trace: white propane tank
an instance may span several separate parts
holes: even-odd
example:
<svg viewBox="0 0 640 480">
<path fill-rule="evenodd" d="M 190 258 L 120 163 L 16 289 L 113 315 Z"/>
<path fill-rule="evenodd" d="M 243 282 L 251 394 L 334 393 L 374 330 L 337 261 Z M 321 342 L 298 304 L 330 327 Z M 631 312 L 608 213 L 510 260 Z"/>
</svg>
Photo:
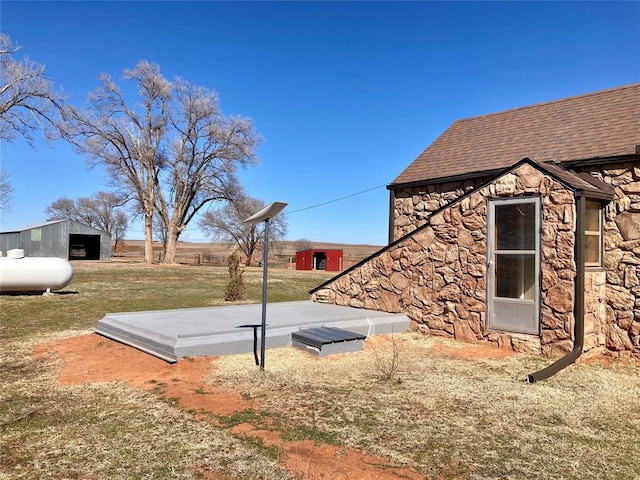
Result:
<svg viewBox="0 0 640 480">
<path fill-rule="evenodd" d="M 0 292 L 20 292 L 45 291 L 62 289 L 70 283 L 73 276 L 73 270 L 69 262 L 63 259 L 54 257 L 25 257 L 23 249 L 13 249 L 6 252 L 6 256 L 0 257 Z"/>
</svg>

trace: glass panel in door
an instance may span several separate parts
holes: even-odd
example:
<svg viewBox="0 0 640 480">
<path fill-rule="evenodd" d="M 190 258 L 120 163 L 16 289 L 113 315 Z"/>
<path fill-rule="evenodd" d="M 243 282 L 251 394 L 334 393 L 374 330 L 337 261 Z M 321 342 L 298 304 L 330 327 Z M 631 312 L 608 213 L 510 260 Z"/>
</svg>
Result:
<svg viewBox="0 0 640 480">
<path fill-rule="evenodd" d="M 490 201 L 489 216 L 489 276 L 488 309 L 489 313 L 488 326 L 493 329 L 515 332 L 535 334 L 539 333 L 538 307 L 539 291 L 538 287 L 539 269 L 539 199 Z"/>
</svg>

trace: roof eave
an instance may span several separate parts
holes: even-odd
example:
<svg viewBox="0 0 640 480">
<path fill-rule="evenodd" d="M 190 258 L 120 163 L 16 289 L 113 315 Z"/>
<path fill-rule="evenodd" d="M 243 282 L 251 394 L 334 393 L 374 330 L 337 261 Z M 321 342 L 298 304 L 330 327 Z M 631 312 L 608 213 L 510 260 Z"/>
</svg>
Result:
<svg viewBox="0 0 640 480">
<path fill-rule="evenodd" d="M 396 183 L 391 183 L 385 187 L 389 190 L 395 190 L 403 188 L 410 188 L 450 182 L 470 180 L 493 176 L 505 170 L 505 168 L 498 168 L 495 169 L 471 172 L 459 175 L 441 177 L 416 181 Z"/>
<path fill-rule="evenodd" d="M 394 190 L 425 186 L 456 181 L 463 181 L 467 180 L 480 179 L 484 177 L 491 177 L 512 167 L 503 167 L 494 169 L 470 172 L 460 175 L 441 177 L 407 182 L 391 183 L 385 187 L 389 190 Z M 558 161 L 553 162 L 565 168 L 570 167 L 580 167 L 595 166 L 610 163 L 623 163 L 631 161 L 640 161 L 640 154 L 624 154 L 620 155 L 601 157 L 592 157 L 581 159 L 577 159 Z"/>
<path fill-rule="evenodd" d="M 613 194 L 607 192 L 596 190 L 589 190 L 584 189 L 580 190 L 575 190 L 575 197 L 583 196 L 589 199 L 600 200 L 607 201 L 607 202 L 612 200 L 614 196 Z"/>
<path fill-rule="evenodd" d="M 623 163 L 631 161 L 636 161 L 640 160 L 640 152 L 635 154 L 625 154 L 601 157 L 592 157 L 581 159 L 565 160 L 557 161 L 556 163 L 564 167 L 595 166 L 610 163 Z"/>
</svg>

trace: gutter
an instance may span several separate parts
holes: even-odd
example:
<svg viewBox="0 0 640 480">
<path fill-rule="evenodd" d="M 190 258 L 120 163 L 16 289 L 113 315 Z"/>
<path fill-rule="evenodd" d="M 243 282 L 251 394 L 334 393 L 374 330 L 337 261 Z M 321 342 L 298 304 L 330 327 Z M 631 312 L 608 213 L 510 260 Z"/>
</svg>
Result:
<svg viewBox="0 0 640 480">
<path fill-rule="evenodd" d="M 576 213 L 575 254 L 577 267 L 576 271 L 574 303 L 574 345 L 572 350 L 566 355 L 543 369 L 529 375 L 526 379 L 527 383 L 533 383 L 550 377 L 574 362 L 580 357 L 584 344 L 584 289 L 585 285 L 584 238 L 585 197 L 583 192 L 576 192 Z"/>
<path fill-rule="evenodd" d="M 620 155 L 590 157 L 583 159 L 577 159 L 560 161 L 558 162 L 563 168 L 578 167 L 595 166 L 604 164 L 615 163 L 637 162 L 639 158 L 640 149 L 636 144 L 635 153 L 620 154 Z"/>
</svg>

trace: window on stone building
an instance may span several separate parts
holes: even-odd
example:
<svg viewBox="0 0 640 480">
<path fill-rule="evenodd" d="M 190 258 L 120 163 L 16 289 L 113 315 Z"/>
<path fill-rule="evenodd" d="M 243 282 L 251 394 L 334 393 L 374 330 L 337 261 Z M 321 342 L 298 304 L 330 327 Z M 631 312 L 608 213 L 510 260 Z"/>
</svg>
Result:
<svg viewBox="0 0 640 480">
<path fill-rule="evenodd" d="M 598 267 L 602 266 L 603 236 L 602 205 L 600 202 L 587 200 L 585 203 L 585 217 L 584 221 L 585 225 L 585 266 L 592 267 Z"/>
</svg>

